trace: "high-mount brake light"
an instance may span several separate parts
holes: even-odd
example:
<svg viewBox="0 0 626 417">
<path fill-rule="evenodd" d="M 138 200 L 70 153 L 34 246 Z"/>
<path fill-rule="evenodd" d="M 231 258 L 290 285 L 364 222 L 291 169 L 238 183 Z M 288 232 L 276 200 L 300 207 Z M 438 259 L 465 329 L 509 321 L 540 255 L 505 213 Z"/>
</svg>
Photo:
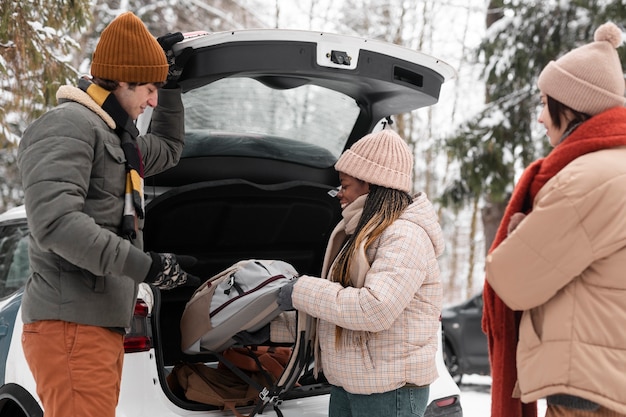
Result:
<svg viewBox="0 0 626 417">
<path fill-rule="evenodd" d="M 151 339 L 148 333 L 149 323 L 148 325 L 149 307 L 142 299 L 137 299 L 135 305 L 133 318 L 130 332 L 125 335 L 124 344 L 125 353 L 129 353 L 149 351 L 152 347 Z"/>
</svg>

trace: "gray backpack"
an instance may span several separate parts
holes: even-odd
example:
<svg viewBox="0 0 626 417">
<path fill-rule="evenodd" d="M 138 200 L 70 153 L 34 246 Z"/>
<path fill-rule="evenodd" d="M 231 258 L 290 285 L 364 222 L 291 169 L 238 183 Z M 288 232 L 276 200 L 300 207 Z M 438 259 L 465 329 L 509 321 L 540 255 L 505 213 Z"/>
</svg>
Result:
<svg viewBox="0 0 626 417">
<path fill-rule="evenodd" d="M 258 393 L 253 410 L 246 417 L 252 417 L 262 412 L 267 405 L 271 405 L 278 416 L 283 416 L 278 407 L 284 395 L 295 385 L 312 358 L 312 336 L 315 325 L 314 319 L 306 314 L 295 312 L 296 338 L 291 348 L 292 352 L 280 376 L 273 382 L 270 378 L 266 384 L 260 383 L 227 359 L 222 352 L 236 343 L 232 336 L 241 331 L 253 332 L 262 328 L 282 312 L 277 306 L 277 295 L 279 288 L 298 276 L 294 267 L 284 261 L 274 260 L 252 260 L 241 261 L 209 279 L 196 290 L 186 306 L 181 319 L 182 350 L 187 354 L 214 353 L 220 362 Z M 215 398 L 210 395 L 214 391 L 215 384 L 222 384 L 220 392 L 224 393 L 223 378 L 212 379 L 205 377 L 195 382 L 204 382 L 205 386 L 198 384 L 194 385 L 201 396 L 195 396 L 193 400 L 224 406 L 238 416 L 243 416 L 236 409 L 238 399 Z M 186 377 L 198 372 L 188 371 Z M 187 378 L 185 385 L 189 390 L 189 382 Z"/>
<path fill-rule="evenodd" d="M 260 260 L 252 259 L 239 262 L 209 279 L 198 288 L 187 303 L 181 319 L 182 350 L 188 354 L 196 354 L 206 352 L 220 352 L 234 344 L 232 336 L 241 331 L 253 332 L 260 329 L 281 313 L 276 302 L 278 289 L 299 275 L 293 266 L 286 262 L 278 260 Z"/>
</svg>

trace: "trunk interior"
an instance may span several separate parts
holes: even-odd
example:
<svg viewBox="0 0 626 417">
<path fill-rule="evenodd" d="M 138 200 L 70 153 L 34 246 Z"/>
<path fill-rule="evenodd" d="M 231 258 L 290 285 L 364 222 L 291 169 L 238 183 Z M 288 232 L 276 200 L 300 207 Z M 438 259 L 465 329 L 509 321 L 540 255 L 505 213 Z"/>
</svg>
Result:
<svg viewBox="0 0 626 417">
<path fill-rule="evenodd" d="M 158 176 L 146 179 L 147 214 L 144 230 L 145 250 L 194 256 L 198 262 L 185 270 L 204 281 L 240 260 L 249 259 L 278 259 L 291 263 L 299 273 L 319 276 L 327 241 L 334 227 L 341 218 L 341 210 L 337 200 L 327 193 L 339 183 L 333 167 L 317 168 L 277 160 L 242 157 L 206 157 L 182 159 L 178 166 Z M 187 401 L 169 390 L 165 381 L 166 372 L 179 362 L 211 362 L 216 359 L 210 354 L 188 355 L 181 351 L 180 319 L 186 304 L 196 288 L 182 287 L 168 291 L 161 291 L 152 314 L 152 334 L 160 370 L 161 385 L 171 400 L 186 409 L 209 409 L 214 407 Z M 293 389 L 293 396 L 299 397 L 327 393 L 327 386 L 305 375 L 300 386 Z"/>
</svg>

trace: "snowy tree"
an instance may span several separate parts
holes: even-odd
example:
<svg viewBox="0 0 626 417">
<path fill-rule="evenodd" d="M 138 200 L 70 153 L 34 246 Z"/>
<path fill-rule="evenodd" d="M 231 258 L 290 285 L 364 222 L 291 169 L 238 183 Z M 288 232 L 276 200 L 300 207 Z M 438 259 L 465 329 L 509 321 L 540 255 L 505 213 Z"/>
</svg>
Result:
<svg viewBox="0 0 626 417">
<path fill-rule="evenodd" d="M 76 71 L 70 64 L 72 54 L 79 45 L 71 37 L 85 28 L 89 23 L 91 17 L 88 0 L 67 1 L 63 0 L 49 0 L 43 3 L 18 0 L 0 0 L 0 84 L 2 91 L 0 97 L 1 141 L 9 140 L 14 141 L 20 134 L 28 120 L 24 120 L 24 115 L 31 119 L 39 115 L 49 106 L 55 104 L 55 94 L 58 87 L 75 76 Z"/>
<path fill-rule="evenodd" d="M 0 179 L 0 211 L 18 203 L 21 198 L 20 184 L 16 166 L 16 143 L 27 124 L 55 103 L 55 94 L 58 87 L 74 77 L 76 72 L 70 63 L 72 54 L 78 46 L 71 36 L 80 31 L 90 23 L 89 1 L 83 0 L 50 0 L 42 2 L 32 2 L 20 0 L 0 0 Z"/>
<path fill-rule="evenodd" d="M 483 1 L 458 1 L 412 0 L 408 1 L 368 0 L 346 0 L 335 18 L 343 32 L 378 39 L 397 44 L 435 56 L 451 64 L 460 73 L 457 79 L 448 80 L 443 86 L 439 104 L 405 114 L 393 115 L 394 127 L 407 141 L 413 150 L 415 157 L 415 190 L 425 192 L 437 206 L 441 191 L 449 180 L 447 175 L 450 162 L 446 157 L 443 138 L 453 131 L 453 127 L 467 111 L 468 107 L 482 106 L 483 102 L 480 96 L 482 89 L 476 89 L 478 75 L 472 68 L 469 51 L 479 44 L 480 36 L 474 36 L 480 23 L 476 21 L 484 15 L 485 6 Z M 439 207 L 439 213 L 447 243 L 445 254 L 441 259 L 442 277 L 445 287 L 446 303 L 473 295 L 483 282 L 473 278 L 480 272 L 480 257 L 475 254 L 482 249 L 482 242 L 475 239 L 478 222 L 475 213 L 477 209 L 462 207 L 457 210 Z"/>
<path fill-rule="evenodd" d="M 118 15 L 129 10 L 136 14 L 146 25 L 151 33 L 156 37 L 171 32 L 188 32 L 201 30 L 209 32 L 213 32 L 255 27 L 265 27 L 265 23 L 240 1 L 234 0 L 217 0 L 210 2 L 200 2 L 193 0 L 158 0 L 154 1 L 140 0 L 97 0 L 93 5 L 92 10 L 94 17 L 94 24 L 83 32 L 77 41 L 81 46 L 81 55 L 75 57 L 74 63 L 82 73 L 88 73 L 91 62 L 91 56 L 95 48 L 101 32 Z"/>
<path fill-rule="evenodd" d="M 478 49 L 478 57 L 483 66 L 487 87 L 486 95 L 488 104 L 483 110 L 465 124 L 459 132 L 447 140 L 448 153 L 458 162 L 458 171 L 455 179 L 445 192 L 445 203 L 451 206 L 465 204 L 478 200 L 482 201 L 486 248 L 489 248 L 513 187 L 515 178 L 525 166 L 538 157 L 543 156 L 549 151 L 547 141 L 536 123 L 538 113 L 539 95 L 536 83 L 539 73 L 549 61 L 578 46 L 592 41 L 595 28 L 610 19 L 618 24 L 626 20 L 626 1 L 605 0 L 577 1 L 551 1 L 501 0 L 492 2 L 491 10 L 497 18 L 489 28 L 486 37 Z M 620 48 L 620 54 L 624 65 L 624 48 Z"/>
<path fill-rule="evenodd" d="M 124 11 L 132 10 L 144 21 L 155 36 L 173 31 L 205 30 L 210 31 L 237 29 L 249 26 L 263 26 L 262 22 L 247 9 L 234 0 L 216 0 L 210 4 L 188 0 L 167 0 L 148 2 L 144 0 L 100 1 L 76 0 L 50 0 L 43 2 L 31 2 L 23 0 L 0 0 L 0 205 L 0 211 L 20 203 L 22 198 L 21 187 L 16 165 L 16 145 L 24 130 L 33 120 L 56 104 L 56 92 L 61 85 L 74 84 L 80 73 L 88 73 L 92 55 L 100 34 L 109 22 Z"/>
</svg>

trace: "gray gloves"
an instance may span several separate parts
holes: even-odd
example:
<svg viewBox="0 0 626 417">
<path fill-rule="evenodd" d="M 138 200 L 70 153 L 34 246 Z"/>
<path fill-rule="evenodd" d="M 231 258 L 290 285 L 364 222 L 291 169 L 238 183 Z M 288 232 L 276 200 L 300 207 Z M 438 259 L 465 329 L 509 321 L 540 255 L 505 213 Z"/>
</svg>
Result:
<svg viewBox="0 0 626 417">
<path fill-rule="evenodd" d="M 198 286 L 200 283 L 200 279 L 185 272 L 182 268 L 175 254 L 169 253 L 162 253 L 148 252 L 152 259 L 152 264 L 144 281 L 152 284 L 163 290 L 169 290 L 186 284 Z M 195 263 L 195 258 L 188 256 L 180 256 L 181 263 L 191 266 Z"/>
<path fill-rule="evenodd" d="M 183 40 L 184 36 L 180 31 L 175 33 L 171 33 L 158 37 L 157 40 L 163 49 L 165 53 L 169 66 L 167 80 L 163 88 L 178 88 L 178 80 L 183 70 L 185 65 L 193 51 L 190 47 L 183 49 L 177 57 L 171 47 L 177 43 Z"/>
<path fill-rule="evenodd" d="M 281 310 L 286 311 L 295 310 L 292 301 L 292 297 L 293 287 L 297 279 L 293 279 L 280 288 L 277 296 L 277 300 L 278 306 Z"/>
</svg>

